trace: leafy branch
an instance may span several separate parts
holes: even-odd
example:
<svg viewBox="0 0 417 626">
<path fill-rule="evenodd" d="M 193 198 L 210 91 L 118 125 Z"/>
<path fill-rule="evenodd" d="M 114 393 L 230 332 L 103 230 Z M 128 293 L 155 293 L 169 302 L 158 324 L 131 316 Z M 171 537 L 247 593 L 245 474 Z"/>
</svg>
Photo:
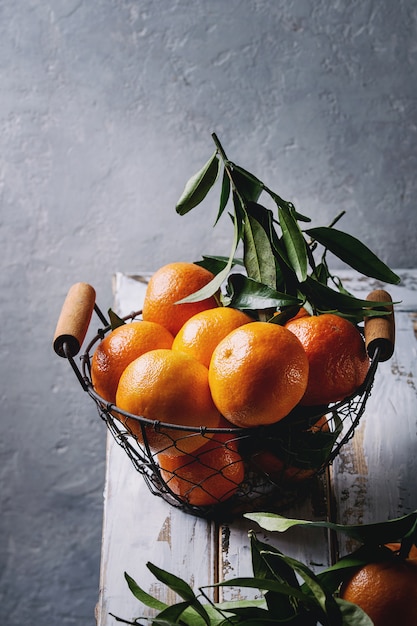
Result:
<svg viewBox="0 0 417 626">
<path fill-rule="evenodd" d="M 175 209 L 179 215 L 184 215 L 200 204 L 215 184 L 223 168 L 219 205 L 215 226 L 231 201 L 233 209 L 230 215 L 234 229 L 231 250 L 228 257 L 205 257 L 198 263 L 215 272 L 215 278 L 205 287 L 182 301 L 198 301 L 214 294 L 226 282 L 225 294 L 222 294 L 223 304 L 254 311 L 257 315 L 262 310 L 270 313 L 295 304 L 299 307 L 304 306 L 317 313 L 332 311 L 358 322 L 386 303 L 365 301 L 356 298 L 345 289 L 340 278 L 331 274 L 325 256 L 329 251 L 357 272 L 389 284 L 399 284 L 400 278 L 364 244 L 353 236 L 334 227 L 344 213 L 339 214 L 330 225 L 304 229 L 303 224 L 311 221 L 309 217 L 298 212 L 292 203 L 285 200 L 253 174 L 229 160 L 217 136 L 212 134 L 216 150 L 202 168 L 188 181 Z M 230 270 L 238 263 L 244 266 L 246 279 L 237 282 Z M 272 200 L 276 210 L 271 210 L 259 202 L 263 193 Z M 243 243 L 243 260 L 235 259 L 239 243 Z M 322 250 L 320 259 L 315 258 L 320 245 Z"/>
<path fill-rule="evenodd" d="M 270 624 L 290 624 L 294 626 L 373 626 L 370 618 L 356 605 L 341 599 L 338 594 L 339 587 L 354 571 L 370 562 L 397 557 L 384 544 L 400 540 L 399 558 L 406 558 L 412 545 L 417 543 L 417 510 L 408 515 L 381 523 L 362 525 L 346 525 L 290 519 L 275 514 L 263 513 L 246 514 L 247 518 L 258 523 L 264 529 L 277 532 L 285 532 L 295 526 L 301 525 L 307 528 L 326 528 L 338 533 L 344 533 L 362 544 L 356 551 L 342 558 L 334 565 L 316 574 L 305 564 L 284 554 L 274 546 L 260 541 L 253 530 L 249 532 L 253 576 L 233 579 L 200 588 L 196 595 L 187 582 L 149 562 L 147 566 L 158 580 L 178 595 L 181 601 L 171 606 L 145 592 L 126 572 L 125 577 L 131 592 L 144 605 L 158 613 L 152 618 L 137 618 L 132 622 L 113 616 L 117 621 L 135 625 L 149 623 L 155 626 L 172 626 L 177 623 L 186 626 L 228 626 L 232 625 L 259 626 Z M 255 600 L 244 600 L 216 603 L 210 600 L 205 589 L 235 587 L 260 590 L 263 598 Z"/>
</svg>

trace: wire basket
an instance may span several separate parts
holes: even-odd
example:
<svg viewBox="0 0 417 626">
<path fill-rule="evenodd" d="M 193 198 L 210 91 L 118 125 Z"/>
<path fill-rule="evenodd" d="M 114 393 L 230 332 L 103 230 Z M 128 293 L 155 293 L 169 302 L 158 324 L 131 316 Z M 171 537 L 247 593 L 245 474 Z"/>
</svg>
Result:
<svg viewBox="0 0 417 626">
<path fill-rule="evenodd" d="M 82 387 L 95 402 L 98 412 L 117 444 L 121 446 L 154 495 L 161 497 L 171 505 L 196 516 L 223 520 L 251 511 L 282 512 L 312 491 L 310 479 L 324 473 L 346 443 L 352 438 L 366 407 L 379 362 L 387 360 L 392 356 L 394 345 L 394 319 L 392 307 L 388 316 L 372 318 L 365 326 L 365 336 L 370 365 L 365 381 L 354 394 L 337 403 L 315 407 L 298 407 L 276 424 L 251 428 L 221 428 L 191 427 L 153 421 L 127 412 L 108 402 L 95 391 L 91 378 L 91 359 L 97 345 L 111 330 L 111 326 L 95 302 L 95 290 L 84 283 L 79 283 L 71 288 L 63 307 L 54 338 L 54 349 L 58 355 L 67 358 Z M 79 352 L 90 325 L 93 309 L 102 325 L 82 353 L 78 365 L 74 358 Z M 202 442 L 193 453 L 180 454 L 181 442 L 190 437 L 198 437 Z M 211 453 L 222 448 L 225 464 L 221 467 L 213 465 Z M 391 301 L 390 295 L 385 292 L 373 292 L 368 298 Z M 162 445 L 156 453 L 149 441 L 157 432 Z M 141 310 L 122 318 L 126 323 L 140 319 Z M 197 463 L 198 478 L 194 478 Z M 164 466 L 167 458 L 169 467 Z"/>
</svg>

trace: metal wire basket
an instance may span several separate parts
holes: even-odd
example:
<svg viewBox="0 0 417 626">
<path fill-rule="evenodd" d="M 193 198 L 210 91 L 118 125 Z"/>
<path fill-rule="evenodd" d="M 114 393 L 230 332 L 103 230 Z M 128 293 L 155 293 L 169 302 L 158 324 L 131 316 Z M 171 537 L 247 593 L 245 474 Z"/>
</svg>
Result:
<svg viewBox="0 0 417 626">
<path fill-rule="evenodd" d="M 84 283 L 79 283 L 71 288 L 64 304 L 54 337 L 54 348 L 57 354 L 68 360 L 82 388 L 92 398 L 100 415 L 117 444 L 121 446 L 154 495 L 161 497 L 171 505 L 197 516 L 214 519 L 223 519 L 254 510 L 281 512 L 305 496 L 312 489 L 308 480 L 325 472 L 345 444 L 352 438 L 366 407 L 379 362 L 387 360 L 392 356 L 394 345 L 394 317 L 392 307 L 388 316 L 371 318 L 365 325 L 366 346 L 370 360 L 370 367 L 364 383 L 354 394 L 337 403 L 318 407 L 297 407 L 277 424 L 248 429 L 234 427 L 222 428 L 191 427 L 153 421 L 127 412 L 108 402 L 95 391 L 91 378 L 91 359 L 97 345 L 111 330 L 111 325 L 95 302 L 95 290 Z M 169 453 L 184 437 L 202 437 L 202 446 L 192 453 L 182 456 L 177 468 L 167 470 L 161 461 L 161 453 Z M 238 451 L 244 471 L 231 471 L 231 465 L 214 469 L 210 462 L 210 451 L 217 447 L 230 450 L 230 464 L 237 463 L 234 453 Z M 79 363 L 73 359 L 79 352 L 90 325 L 93 310 L 102 324 L 81 355 Z M 164 433 L 164 448 L 156 453 L 149 444 L 149 434 L 155 432 Z M 195 482 L 187 468 L 198 462 L 201 473 Z M 385 292 L 373 292 L 368 298 L 391 301 L 390 295 Z M 141 312 L 137 311 L 123 318 L 126 323 L 140 318 Z M 220 497 L 215 497 L 219 483 L 222 487 Z"/>
</svg>

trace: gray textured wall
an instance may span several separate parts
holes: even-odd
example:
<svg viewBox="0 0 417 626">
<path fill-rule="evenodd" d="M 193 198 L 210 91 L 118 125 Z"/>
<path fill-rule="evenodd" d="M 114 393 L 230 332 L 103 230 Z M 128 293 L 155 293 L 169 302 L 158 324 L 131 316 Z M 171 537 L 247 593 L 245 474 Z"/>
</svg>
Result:
<svg viewBox="0 0 417 626">
<path fill-rule="evenodd" d="M 60 307 L 69 285 L 80 280 L 92 282 L 105 309 L 111 305 L 111 279 L 113 272 L 151 270 L 170 260 L 193 260 L 203 253 L 227 253 L 232 233 L 226 228 L 212 230 L 215 206 L 180 219 L 173 210 L 186 180 L 212 153 L 211 131 L 217 131 L 230 157 L 262 177 L 268 184 L 304 212 L 314 216 L 316 225 L 327 224 L 342 208 L 347 211 L 342 228 L 361 238 L 393 268 L 415 266 L 417 134 L 417 8 L 414 0 L 298 0 L 194 0 L 93 0 L 2 0 L 0 4 L 1 399 L 0 478 L 0 623 L 10 626 L 60 624 L 92 625 L 98 585 L 105 446 L 105 429 L 66 364 L 52 353 L 51 340 Z"/>
</svg>

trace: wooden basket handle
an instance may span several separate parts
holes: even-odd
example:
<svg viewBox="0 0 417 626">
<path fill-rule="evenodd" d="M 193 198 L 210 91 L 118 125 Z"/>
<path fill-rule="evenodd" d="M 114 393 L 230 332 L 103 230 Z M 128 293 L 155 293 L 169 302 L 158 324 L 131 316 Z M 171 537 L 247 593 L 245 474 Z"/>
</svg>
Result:
<svg viewBox="0 0 417 626">
<path fill-rule="evenodd" d="M 383 308 L 391 314 L 378 317 L 380 316 L 365 317 L 364 325 L 366 348 L 369 356 L 372 358 L 377 347 L 380 349 L 379 361 L 386 361 L 390 359 L 394 352 L 395 340 L 395 324 L 393 307 L 392 303 L 392 299 L 389 293 L 383 290 L 374 290 L 367 296 L 367 300 L 389 303 Z"/>
<path fill-rule="evenodd" d="M 60 356 L 65 358 L 64 344 L 66 344 L 72 357 L 78 353 L 85 338 L 95 305 L 96 293 L 93 287 L 89 284 L 80 282 L 73 285 L 69 290 L 63 305 L 57 324 L 54 336 L 53 347 L 56 353 Z"/>
</svg>

